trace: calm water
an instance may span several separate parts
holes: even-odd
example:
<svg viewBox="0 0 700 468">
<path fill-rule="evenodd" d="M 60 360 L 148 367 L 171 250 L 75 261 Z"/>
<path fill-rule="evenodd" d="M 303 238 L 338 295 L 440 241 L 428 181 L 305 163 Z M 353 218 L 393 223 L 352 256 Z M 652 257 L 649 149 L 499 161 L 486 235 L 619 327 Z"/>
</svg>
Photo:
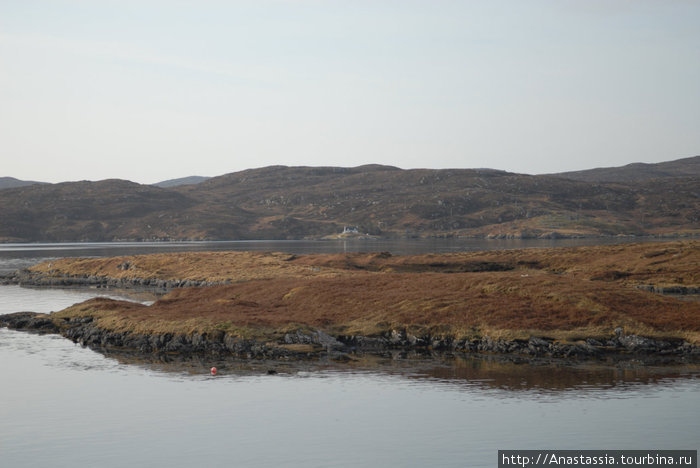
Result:
<svg viewBox="0 0 700 468">
<path fill-rule="evenodd" d="M 609 365 L 545 363 L 521 364 L 485 357 L 435 361 L 401 358 L 367 358 L 351 366 L 326 363 L 293 365 L 270 362 L 241 362 L 217 363 L 221 372 L 215 378 L 208 375 L 209 362 L 143 363 L 116 356 L 106 357 L 57 336 L 29 334 L 0 329 L 0 466 L 16 467 L 77 466 L 123 467 L 128 466 L 185 467 L 196 466 L 287 467 L 414 466 L 495 467 L 498 449 L 536 448 L 587 449 L 700 449 L 700 369 L 694 366 L 646 367 L 633 363 Z M 50 290 L 0 286 L 0 313 L 28 310 L 48 312 L 94 296 L 98 290 Z M 9 263 L 17 264 L 30 258 L 64 256 L 70 248 L 45 247 L 38 256 L 19 249 Z M 119 248 L 102 246 L 95 248 L 115 255 Z M 278 375 L 265 375 L 265 369 L 276 368 Z"/>
<path fill-rule="evenodd" d="M 386 251 L 396 254 L 413 254 L 523 248 L 574 246 L 662 240 L 653 238 L 603 238 L 599 239 L 565 239 L 549 240 L 545 239 L 505 240 L 462 239 L 379 240 L 346 239 L 342 240 L 242 241 L 200 242 L 116 242 L 108 243 L 14 244 L 0 244 L 0 275 L 38 263 L 42 261 L 60 257 L 97 257 L 183 251 L 224 251 L 228 250 L 243 251 L 279 251 L 293 254 Z"/>
</svg>

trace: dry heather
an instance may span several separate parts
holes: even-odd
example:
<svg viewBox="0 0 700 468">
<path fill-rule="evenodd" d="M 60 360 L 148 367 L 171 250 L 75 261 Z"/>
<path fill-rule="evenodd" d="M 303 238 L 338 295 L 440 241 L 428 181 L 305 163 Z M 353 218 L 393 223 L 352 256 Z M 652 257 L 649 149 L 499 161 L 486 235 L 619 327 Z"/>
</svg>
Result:
<svg viewBox="0 0 700 468">
<path fill-rule="evenodd" d="M 182 253 L 155 254 L 101 258 L 64 258 L 41 263 L 28 269 L 46 276 L 98 276 L 123 279 L 141 278 L 146 279 L 183 280 L 221 282 L 235 282 L 282 277 L 305 277 L 321 275 L 333 275 L 343 273 L 332 269 L 326 269 L 322 272 L 315 268 L 293 262 L 295 256 L 283 253 L 269 252 L 188 252 Z"/>
<path fill-rule="evenodd" d="M 345 276 L 362 272 L 439 272 L 446 273 L 538 270 L 571 276 L 583 280 L 592 280 L 631 285 L 652 284 L 658 286 L 700 286 L 700 240 L 671 242 L 630 244 L 568 248 L 530 249 L 396 256 L 384 253 L 367 253 L 298 255 L 264 252 L 194 252 L 129 256 L 105 258 L 67 258 L 41 263 L 29 269 L 47 276 L 102 276 L 116 278 L 156 278 L 166 280 L 188 280 L 222 282 L 237 282 L 261 279 L 326 277 Z"/>
<path fill-rule="evenodd" d="M 586 280 L 619 281 L 625 284 L 653 284 L 659 286 L 679 285 L 700 286 L 700 241 L 687 241 L 611 245 L 568 248 L 525 249 L 402 256 L 375 254 L 308 255 L 296 259 L 295 263 L 335 269 L 408 272 L 433 271 L 440 272 L 526 270 L 540 270 L 568 275 Z"/>
<path fill-rule="evenodd" d="M 698 241 L 672 243 L 566 249 L 537 249 L 466 254 L 395 257 L 383 254 L 284 256 L 280 254 L 178 254 L 101 260 L 107 264 L 127 261 L 140 266 L 157 257 L 161 265 L 157 271 L 177 275 L 181 258 L 188 259 L 186 272 L 194 272 L 195 256 L 201 258 L 202 277 L 212 279 L 213 264 L 237 283 L 213 287 L 176 289 L 150 307 L 102 299 L 90 301 L 58 313 L 56 317 L 91 314 L 103 328 L 143 332 L 176 333 L 223 331 L 236 335 L 277 339 L 286 331 L 306 327 L 320 328 L 339 335 L 374 335 L 394 329 L 459 337 L 526 338 L 533 335 L 573 341 L 590 337 L 609 337 L 619 325 L 627 332 L 654 337 L 676 337 L 700 343 L 700 303 L 636 289 L 635 283 L 698 285 Z M 226 259 L 246 260 L 249 270 L 226 264 Z M 267 263 L 256 264 L 256 258 Z"/>
</svg>

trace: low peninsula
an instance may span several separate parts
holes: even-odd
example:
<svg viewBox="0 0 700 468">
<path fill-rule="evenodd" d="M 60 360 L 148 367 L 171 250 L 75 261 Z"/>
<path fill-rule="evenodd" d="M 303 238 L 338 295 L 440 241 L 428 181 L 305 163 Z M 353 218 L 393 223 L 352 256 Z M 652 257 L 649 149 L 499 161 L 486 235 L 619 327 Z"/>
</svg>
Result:
<svg viewBox="0 0 700 468">
<path fill-rule="evenodd" d="M 482 352 L 539 357 L 590 359 L 633 357 L 700 361 L 700 241 L 688 240 L 571 248 L 531 249 L 396 256 L 386 253 L 318 254 L 302 255 L 268 252 L 204 252 L 157 254 L 102 258 L 67 258 L 45 262 L 3 278 L 6 283 L 36 286 L 80 286 L 141 289 L 159 293 L 159 298 L 151 306 L 99 297 L 51 314 L 19 313 L 0 316 L 0 326 L 58 334 L 95 349 L 164 356 L 205 355 L 220 357 L 290 359 L 327 357 L 337 360 L 352 360 L 358 353 L 419 352 L 459 353 Z"/>
</svg>

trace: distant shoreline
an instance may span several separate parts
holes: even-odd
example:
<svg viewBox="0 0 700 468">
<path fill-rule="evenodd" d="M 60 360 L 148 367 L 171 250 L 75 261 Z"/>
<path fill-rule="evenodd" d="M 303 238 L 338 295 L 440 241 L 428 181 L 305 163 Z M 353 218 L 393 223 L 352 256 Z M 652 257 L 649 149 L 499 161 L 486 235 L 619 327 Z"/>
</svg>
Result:
<svg viewBox="0 0 700 468">
<path fill-rule="evenodd" d="M 527 241 L 538 240 L 627 240 L 631 242 L 650 242 L 693 239 L 700 239 L 700 232 L 685 232 L 658 234 L 635 235 L 631 234 L 579 234 L 562 234 L 554 232 L 534 236 L 517 234 L 456 235 L 447 233 L 443 234 L 438 233 L 406 236 L 392 235 L 374 235 L 368 234 L 346 235 L 341 233 L 315 237 L 307 237 L 280 239 L 276 238 L 235 239 L 211 238 L 203 239 L 181 238 L 130 238 L 106 240 L 34 240 L 30 241 L 16 240 L 10 240 L 0 237 L 0 246 L 25 245 L 89 245 L 132 244 L 137 245 L 154 244 L 158 245 L 179 244 L 236 243 L 275 242 L 304 242 L 350 240 L 373 241 L 397 241 L 456 240 L 496 241 L 501 240 L 523 240 Z"/>
</svg>

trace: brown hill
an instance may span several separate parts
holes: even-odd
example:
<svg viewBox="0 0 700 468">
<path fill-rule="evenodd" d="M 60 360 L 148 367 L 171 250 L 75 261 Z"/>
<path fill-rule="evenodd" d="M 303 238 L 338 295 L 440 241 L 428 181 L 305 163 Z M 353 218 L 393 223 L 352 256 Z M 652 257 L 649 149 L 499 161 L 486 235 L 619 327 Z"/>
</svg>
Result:
<svg viewBox="0 0 700 468">
<path fill-rule="evenodd" d="M 145 238 L 157 226 L 162 226 L 172 222 L 172 214 L 198 203 L 178 193 L 121 180 L 106 180 L 98 182 L 70 182 L 57 184 L 35 185 L 0 191 L 0 239 L 22 241 L 105 241 L 123 239 Z"/>
<path fill-rule="evenodd" d="M 523 175 L 491 170 L 448 169 L 444 170 L 402 170 L 394 167 L 372 165 L 353 168 L 277 166 L 243 171 L 213 178 L 195 185 L 185 185 L 165 189 L 122 181 L 80 182 L 0 190 L 0 241 L 76 241 L 208 239 L 213 240 L 244 239 L 289 239 L 337 235 L 346 226 L 355 226 L 361 234 L 392 237 L 417 236 L 484 236 L 509 237 L 683 234 L 700 233 L 700 177 L 670 178 L 632 184 L 581 182 L 558 177 Z"/>
<path fill-rule="evenodd" d="M 667 162 L 650 164 L 642 163 L 635 163 L 620 167 L 614 167 L 598 168 L 580 171 L 566 172 L 552 175 L 563 177 L 575 180 L 590 182 L 621 182 L 628 183 L 646 181 L 653 179 L 675 177 L 700 177 L 700 156 L 696 156 Z"/>
</svg>

